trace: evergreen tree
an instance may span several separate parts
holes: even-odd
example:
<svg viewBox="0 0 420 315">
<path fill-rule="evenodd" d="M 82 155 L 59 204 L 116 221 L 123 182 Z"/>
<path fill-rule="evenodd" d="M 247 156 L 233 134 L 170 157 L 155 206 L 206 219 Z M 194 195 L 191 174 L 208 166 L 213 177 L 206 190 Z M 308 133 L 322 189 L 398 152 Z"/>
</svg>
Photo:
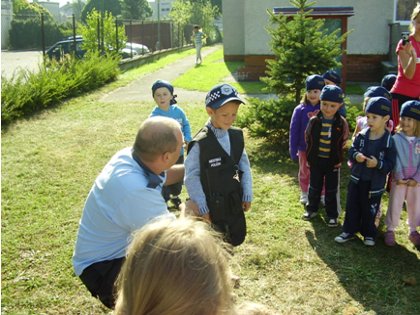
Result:
<svg viewBox="0 0 420 315">
<path fill-rule="evenodd" d="M 275 60 L 267 60 L 268 68 L 267 72 L 268 76 L 261 79 L 274 91 L 279 95 L 294 94 L 294 98 L 296 103 L 300 102 L 302 90 L 305 85 L 305 79 L 308 75 L 315 74 L 320 74 L 331 68 L 335 68 L 341 64 L 337 60 L 342 54 L 341 45 L 347 34 L 340 35 L 341 30 L 337 29 L 330 33 L 324 26 L 324 20 L 310 18 L 311 8 L 315 2 L 309 2 L 306 0 L 291 0 L 290 3 L 297 8 L 296 14 L 292 16 L 288 16 L 281 14 L 275 15 L 269 11 L 270 20 L 274 27 L 267 28 L 272 37 L 271 44 L 272 49 L 276 57 Z"/>
</svg>

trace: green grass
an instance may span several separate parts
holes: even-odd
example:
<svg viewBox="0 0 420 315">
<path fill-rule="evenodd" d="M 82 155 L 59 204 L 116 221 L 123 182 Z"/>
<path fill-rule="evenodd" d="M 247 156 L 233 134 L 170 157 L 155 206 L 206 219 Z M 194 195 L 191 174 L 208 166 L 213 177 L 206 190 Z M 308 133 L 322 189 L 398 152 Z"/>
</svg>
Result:
<svg viewBox="0 0 420 315">
<path fill-rule="evenodd" d="M 174 86 L 190 90 L 194 90 L 208 92 L 216 83 L 223 82 L 229 83 L 237 89 L 239 93 L 248 94 L 259 94 L 263 93 L 261 88 L 265 87 L 265 84 L 261 82 L 238 82 L 234 79 L 233 75 L 240 67 L 244 65 L 243 62 L 224 62 L 223 57 L 223 49 L 218 49 L 218 50 L 210 54 L 204 58 L 204 62 L 200 65 L 188 71 L 172 82 Z"/>
<path fill-rule="evenodd" d="M 78 224 L 86 196 L 97 175 L 115 151 L 133 143 L 139 123 L 149 115 L 152 101 L 143 103 L 103 103 L 98 100 L 117 85 L 118 81 L 98 91 L 69 101 L 58 108 L 43 112 L 29 119 L 17 122 L 2 134 L 2 314 L 106 314 L 110 313 L 98 301 L 92 298 L 81 282 L 73 273 L 71 260 Z M 406 212 L 396 233 L 399 245 L 394 248 L 385 248 L 381 236 L 375 248 L 366 248 L 358 239 L 342 246 L 332 240 L 340 232 L 339 228 L 328 229 L 320 216 L 310 223 L 301 220 L 302 208 L 298 203 L 297 165 L 290 161 L 285 151 L 277 152 L 259 139 L 247 138 L 246 144 L 252 165 L 255 197 L 251 211 L 247 215 L 249 232 L 245 243 L 236 249 L 232 261 L 234 272 L 241 277 L 241 287 L 235 290 L 238 300 L 252 300 L 266 304 L 284 314 L 417 314 L 420 307 L 419 285 L 420 279 L 420 253 L 407 241 Z M 184 108 L 195 133 L 207 119 L 201 103 L 192 103 Z M 348 167 L 343 167 L 341 188 L 343 204 L 348 180 Z M 121 79 L 136 78 L 135 72 L 127 72 Z M 417 281 L 417 285 L 407 285 L 411 277 Z M 386 197 L 381 208 L 386 209 Z M 203 71 L 213 71 L 202 66 Z"/>
</svg>

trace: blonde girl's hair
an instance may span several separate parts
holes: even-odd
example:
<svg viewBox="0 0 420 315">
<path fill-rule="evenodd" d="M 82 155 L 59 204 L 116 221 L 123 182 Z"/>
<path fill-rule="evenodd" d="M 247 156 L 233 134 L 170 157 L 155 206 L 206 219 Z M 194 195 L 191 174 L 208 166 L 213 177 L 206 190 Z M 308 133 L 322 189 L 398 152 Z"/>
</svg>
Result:
<svg viewBox="0 0 420 315">
<path fill-rule="evenodd" d="M 196 315 L 208 315 L 231 314 L 233 308 L 232 303 L 232 286 L 230 281 L 227 257 L 227 250 L 219 235 L 209 228 L 209 224 L 188 218 L 183 218 L 175 220 L 160 219 L 147 225 L 136 233 L 132 242 L 128 249 L 126 260 L 117 281 L 118 293 L 115 311 L 115 315 L 181 315 L 185 314 Z"/>
<path fill-rule="evenodd" d="M 420 120 L 415 120 L 414 127 L 414 136 L 418 138 L 419 136 L 420 138 Z M 396 132 L 402 132 L 401 124 L 399 124 L 396 129 Z"/>
<path fill-rule="evenodd" d="M 413 21 L 419 16 L 420 12 L 420 3 L 418 2 L 416 6 L 413 10 L 411 16 L 411 22 L 409 26 L 409 29 L 412 34 L 414 34 L 415 29 L 414 28 Z"/>
</svg>

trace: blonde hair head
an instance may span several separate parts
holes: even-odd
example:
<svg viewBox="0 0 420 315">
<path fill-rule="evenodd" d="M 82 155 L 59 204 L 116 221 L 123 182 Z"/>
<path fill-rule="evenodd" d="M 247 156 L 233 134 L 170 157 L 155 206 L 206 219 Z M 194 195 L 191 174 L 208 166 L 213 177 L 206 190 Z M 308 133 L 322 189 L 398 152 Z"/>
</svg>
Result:
<svg viewBox="0 0 420 315">
<path fill-rule="evenodd" d="M 420 137 L 420 120 L 414 120 L 414 130 L 413 135 L 416 137 Z M 401 124 L 399 124 L 396 128 L 396 132 L 402 132 Z M 400 121 L 401 123 L 401 118 Z"/>
<path fill-rule="evenodd" d="M 232 310 L 231 288 L 227 258 L 227 252 L 220 237 L 205 223 L 187 218 L 173 220 L 160 220 L 150 223 L 136 233 L 127 253 L 127 257 L 117 282 L 118 286 L 118 296 L 115 311 L 115 315 L 144 315 L 172 315 L 191 314 L 204 315 L 229 314 Z"/>
<path fill-rule="evenodd" d="M 416 6 L 413 10 L 411 16 L 411 22 L 409 26 L 410 32 L 413 34 L 415 30 L 414 27 L 413 23 L 415 19 L 419 16 L 420 12 L 420 3 L 418 2 Z"/>
</svg>

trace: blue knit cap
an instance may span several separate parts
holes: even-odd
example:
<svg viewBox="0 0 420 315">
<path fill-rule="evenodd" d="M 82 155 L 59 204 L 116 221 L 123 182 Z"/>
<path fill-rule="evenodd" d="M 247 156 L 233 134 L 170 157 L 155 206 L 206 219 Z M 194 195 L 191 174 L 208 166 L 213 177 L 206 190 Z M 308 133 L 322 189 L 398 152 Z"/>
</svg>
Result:
<svg viewBox="0 0 420 315">
<path fill-rule="evenodd" d="M 156 80 L 152 86 L 152 96 L 154 96 L 156 90 L 163 87 L 167 88 L 170 92 L 173 97 L 170 102 L 171 105 L 177 103 L 175 99 L 177 96 L 178 95 L 173 95 L 174 91 L 174 87 L 167 81 L 163 80 Z"/>
<path fill-rule="evenodd" d="M 311 75 L 306 78 L 306 91 L 318 89 L 318 90 L 322 90 L 322 89 L 325 85 L 325 83 L 323 77 L 319 75 Z"/>
<path fill-rule="evenodd" d="M 367 113 L 378 114 L 376 115 L 384 116 L 388 115 L 391 116 L 391 104 L 390 100 L 384 97 L 373 97 L 368 100 L 365 111 Z"/>
<path fill-rule="evenodd" d="M 407 101 L 402 105 L 400 113 L 400 117 L 409 117 L 414 119 L 418 121 L 420 121 L 420 101 L 412 100 L 408 101 Z"/>
<path fill-rule="evenodd" d="M 385 88 L 381 86 L 370 86 L 370 88 L 369 86 L 364 94 L 364 97 L 370 97 L 368 98 L 375 97 L 384 97 L 391 101 L 392 97 L 388 90 Z"/>
<path fill-rule="evenodd" d="M 398 77 L 394 74 L 389 74 L 384 76 L 381 82 L 381 86 L 388 90 L 389 91 L 391 90 L 397 78 Z"/>
<path fill-rule="evenodd" d="M 341 78 L 339 74 L 335 71 L 333 70 L 328 70 L 323 74 L 323 78 L 333 82 L 337 85 L 340 85 L 341 83 Z"/>
<path fill-rule="evenodd" d="M 328 101 L 332 102 L 343 103 L 343 99 L 344 97 L 342 89 L 340 87 L 332 85 L 326 85 L 322 90 L 320 96 L 320 100 L 323 101 Z"/>
</svg>

